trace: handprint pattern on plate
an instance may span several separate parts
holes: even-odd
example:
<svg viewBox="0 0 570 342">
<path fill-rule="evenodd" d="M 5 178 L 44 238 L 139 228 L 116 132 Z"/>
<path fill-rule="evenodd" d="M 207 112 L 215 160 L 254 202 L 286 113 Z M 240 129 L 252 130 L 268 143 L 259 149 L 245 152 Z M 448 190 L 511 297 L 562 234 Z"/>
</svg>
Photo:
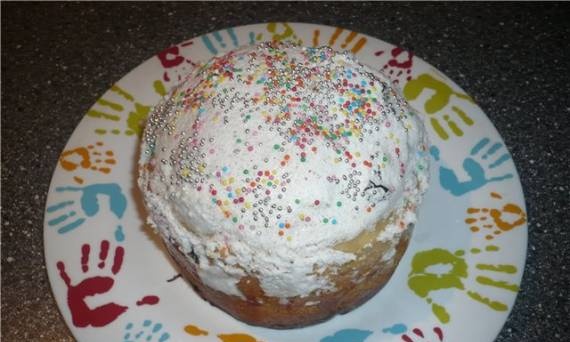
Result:
<svg viewBox="0 0 570 342">
<path fill-rule="evenodd" d="M 467 215 L 465 222 L 473 233 L 484 233 L 486 240 L 491 240 L 504 232 L 508 232 L 525 224 L 527 220 L 526 214 L 522 208 L 517 204 L 508 202 L 502 206 L 489 208 L 490 207 L 469 207 L 466 211 Z M 499 203 L 504 198 L 496 192 L 491 192 L 489 197 Z"/>
<path fill-rule="evenodd" d="M 153 86 L 156 93 L 161 96 L 165 96 L 170 88 L 174 85 L 182 81 L 183 77 L 198 65 L 188 56 L 190 52 L 186 51 L 195 43 L 192 39 L 181 43 L 177 45 L 171 46 L 158 53 L 156 56 L 164 70 L 162 74 L 162 79 L 156 80 L 153 82 Z"/>
<path fill-rule="evenodd" d="M 439 138 L 447 141 L 450 137 L 450 133 L 458 137 L 464 136 L 464 129 L 474 125 L 474 119 L 468 114 L 469 110 L 463 107 L 466 105 L 469 106 L 475 105 L 473 99 L 468 95 L 454 91 L 449 85 L 429 74 L 421 74 L 416 78 L 409 80 L 404 87 L 403 92 L 404 97 L 409 101 L 416 100 L 423 92 L 432 92 L 431 96 L 423 104 L 423 110 L 428 115 L 430 124 Z M 451 98 L 457 98 L 464 105 L 456 104 L 451 104 Z M 455 118 L 453 118 L 450 112 L 461 120 L 462 125 L 467 126 L 462 129 Z M 444 128 L 441 118 L 447 127 L 448 128 Z"/>
<path fill-rule="evenodd" d="M 415 327 L 408 331 L 408 327 L 402 323 L 397 323 L 383 329 L 382 330 L 383 333 L 388 334 L 399 335 L 401 341 L 407 342 L 436 341 L 441 342 L 444 340 L 444 336 L 443 329 L 438 326 L 434 326 L 429 329 L 423 329 L 420 327 Z"/>
<path fill-rule="evenodd" d="M 99 202 L 99 197 L 107 197 L 109 205 L 108 209 L 119 221 L 123 216 L 127 207 L 127 199 L 118 183 L 97 183 L 85 186 L 66 186 L 56 187 L 55 191 L 66 196 L 56 204 L 50 205 L 46 208 L 46 215 L 48 218 L 47 225 L 56 228 L 59 234 L 64 234 L 74 230 L 84 224 L 88 219 L 96 216 L 102 208 Z M 114 235 L 119 242 L 124 240 L 124 235 L 121 224 L 118 222 Z"/>
<path fill-rule="evenodd" d="M 440 327 L 436 326 L 428 330 L 418 328 L 414 328 L 409 332 L 402 335 L 400 337 L 403 342 L 444 342 L 444 336 L 443 331 Z"/>
<path fill-rule="evenodd" d="M 341 28 L 337 27 L 327 40 L 320 41 L 321 32 L 318 28 L 313 31 L 313 37 L 312 39 L 313 47 L 317 47 L 325 45 L 337 50 L 344 50 L 349 51 L 354 54 L 357 54 L 367 43 L 367 38 L 354 31 L 345 30 Z M 346 35 L 344 38 L 340 38 L 345 31 Z"/>
<path fill-rule="evenodd" d="M 114 135 L 124 134 L 128 136 L 141 136 L 145 122 L 150 110 L 150 106 L 142 104 L 135 99 L 133 95 L 117 85 L 113 85 L 110 90 L 105 93 L 86 114 L 87 117 L 108 123 L 112 123 L 113 128 L 95 128 L 94 132 L 99 135 L 113 134 Z"/>
<path fill-rule="evenodd" d="M 81 248 L 81 270 L 85 277 L 74 285 L 66 270 L 65 265 L 63 261 L 58 261 L 56 266 L 63 281 L 67 289 L 67 302 L 74 326 L 79 327 L 102 327 L 114 321 L 129 308 L 111 301 L 106 304 L 93 308 L 89 307 L 86 301 L 88 297 L 108 294 L 112 290 L 115 283 L 115 276 L 120 272 L 125 252 L 122 246 L 117 246 L 114 251 L 113 260 L 111 264 L 107 263 L 110 245 L 109 241 L 103 240 L 100 245 L 99 260 L 95 267 L 90 266 L 90 257 L 91 248 L 90 244 L 83 244 Z M 89 275 L 89 269 L 95 270 L 96 275 Z"/>
<path fill-rule="evenodd" d="M 153 323 L 153 321 L 148 319 L 143 321 L 140 325 L 135 325 L 134 323 L 130 322 L 125 326 L 125 330 L 123 338 L 123 342 L 134 342 L 138 341 L 157 342 L 164 342 L 169 341 L 171 336 L 170 333 L 166 332 L 164 328 L 162 323 Z"/>
<path fill-rule="evenodd" d="M 65 263 L 60 260 L 56 264 L 60 279 L 65 283 L 66 290 L 67 304 L 74 326 L 82 328 L 89 326 L 94 327 L 103 327 L 113 322 L 130 308 L 126 305 L 113 302 L 120 291 L 116 291 L 115 284 L 123 265 L 125 257 L 125 248 L 119 245 L 112 249 L 109 240 L 101 240 L 97 257 L 92 256 L 92 245 L 88 243 L 82 244 L 81 249 L 80 261 L 82 280 L 73 282 L 66 269 Z M 146 305 L 155 305 L 159 303 L 159 297 L 154 295 L 148 295 L 135 302 L 137 306 Z M 88 304 L 89 298 L 95 296 L 102 296 L 108 298 L 106 304 L 93 308 Z M 110 255 L 113 250 L 113 257 L 109 263 Z"/>
<path fill-rule="evenodd" d="M 392 82 L 396 85 L 401 85 L 407 81 L 411 80 L 411 75 L 413 66 L 414 54 L 399 47 L 395 47 L 390 50 L 390 56 L 386 63 L 382 66 L 381 70 L 386 76 L 390 78 Z M 386 51 L 381 50 L 374 53 L 375 56 L 382 56 Z"/>
<path fill-rule="evenodd" d="M 221 333 L 216 335 L 220 342 L 262 342 L 253 336 L 245 333 Z M 200 337 L 205 336 L 209 336 L 209 332 L 195 325 L 191 324 L 186 324 L 183 329 L 186 334 L 193 336 Z"/>
<path fill-rule="evenodd" d="M 205 46 L 213 55 L 217 55 L 222 52 L 230 49 L 234 49 L 244 44 L 240 41 L 238 36 L 233 28 L 228 28 L 228 29 L 216 31 L 212 33 L 201 36 L 201 39 Z M 249 39 L 248 44 L 252 44 L 255 43 L 255 35 L 252 31 L 248 35 Z"/>
<path fill-rule="evenodd" d="M 104 150 L 104 142 L 98 141 L 94 144 L 90 144 L 66 150 L 61 153 L 59 160 L 59 164 L 65 171 L 72 172 L 76 172 L 80 170 L 89 170 L 93 172 L 98 172 L 104 174 L 109 174 L 117 161 L 114 157 L 114 152 L 111 150 Z M 77 184 L 84 184 L 84 178 L 78 175 L 72 177 Z"/>
<path fill-rule="evenodd" d="M 476 263 L 465 258 L 465 251 L 461 250 L 454 252 L 441 248 L 435 248 L 418 252 L 414 256 L 411 263 L 411 270 L 408 277 L 408 286 L 415 295 L 425 300 L 431 307 L 433 313 L 441 323 L 448 324 L 452 317 L 444 306 L 434 301 L 429 295 L 435 292 L 449 290 L 458 290 L 463 291 L 472 299 L 496 311 L 507 311 L 508 307 L 505 303 L 486 297 L 478 292 L 478 290 L 465 285 L 469 275 L 473 276 L 474 269 L 483 272 L 473 278 L 478 286 L 484 286 L 493 287 L 516 293 L 519 289 L 517 285 L 507 281 L 494 279 L 485 273 L 492 272 L 504 275 L 515 275 L 518 271 L 515 265 L 507 264 L 498 264 Z M 499 248 L 493 245 L 488 245 L 484 251 L 473 247 L 469 252 L 474 255 L 484 252 L 497 252 Z M 438 272 L 432 269 L 436 266 L 446 266 L 450 268 L 444 272 Z"/>
<path fill-rule="evenodd" d="M 369 330 L 353 329 L 341 329 L 343 330 L 336 331 L 333 335 L 327 336 L 321 339 L 320 342 L 343 342 L 345 341 L 364 342 L 373 332 Z"/>
<path fill-rule="evenodd" d="M 489 183 L 502 181 L 508 179 L 513 178 L 513 174 L 508 172 L 495 176 L 488 176 L 488 173 L 493 172 L 497 168 L 504 165 L 504 163 L 511 159 L 510 155 L 502 143 L 500 142 L 491 143 L 490 138 L 483 138 L 473 146 L 468 155 L 463 161 L 462 166 L 465 173 L 469 176 L 469 180 L 461 181 L 454 170 L 440 164 L 438 169 L 440 185 L 454 196 L 460 196 L 483 187 Z M 430 153 L 436 162 L 440 162 L 440 150 L 436 145 L 430 147 Z"/>
<path fill-rule="evenodd" d="M 191 324 L 188 324 L 184 326 L 184 329 L 185 333 L 186 333 L 193 336 L 207 336 L 209 335 L 208 331 L 204 330 L 201 328 L 195 325 Z"/>
<path fill-rule="evenodd" d="M 303 45 L 303 40 L 298 37 L 294 29 L 290 23 L 284 22 L 271 22 L 266 25 L 266 29 L 269 34 L 269 38 L 268 36 L 261 33 L 256 36 L 256 40 L 260 41 L 265 39 L 269 41 L 290 41 L 299 45 Z"/>
</svg>

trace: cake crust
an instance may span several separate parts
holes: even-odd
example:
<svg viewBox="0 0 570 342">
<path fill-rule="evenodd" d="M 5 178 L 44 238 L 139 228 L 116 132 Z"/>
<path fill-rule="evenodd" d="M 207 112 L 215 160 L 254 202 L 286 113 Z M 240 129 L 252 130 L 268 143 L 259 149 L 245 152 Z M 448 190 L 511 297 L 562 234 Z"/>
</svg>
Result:
<svg viewBox="0 0 570 342">
<path fill-rule="evenodd" d="M 218 291 L 204 284 L 197 273 L 196 264 L 191 261 L 192 257 L 185 255 L 175 243 L 166 244 L 168 252 L 180 267 L 181 276 L 191 285 L 201 297 L 238 319 L 249 324 L 277 329 L 287 329 L 298 328 L 315 324 L 328 320 L 338 314 L 344 314 L 363 304 L 384 287 L 391 277 L 407 248 L 411 234 L 411 228 L 399 236 L 394 244 L 367 241 L 367 247 L 363 247 L 359 258 L 340 267 L 334 279 L 337 290 L 332 292 L 301 297 L 286 298 L 286 305 L 283 298 L 267 296 L 261 287 L 255 275 L 247 275 L 240 279 L 237 286 L 244 295 L 245 299 Z M 383 261 L 383 256 L 393 247 L 393 257 Z M 384 227 L 382 223 L 374 230 L 379 231 Z"/>
</svg>

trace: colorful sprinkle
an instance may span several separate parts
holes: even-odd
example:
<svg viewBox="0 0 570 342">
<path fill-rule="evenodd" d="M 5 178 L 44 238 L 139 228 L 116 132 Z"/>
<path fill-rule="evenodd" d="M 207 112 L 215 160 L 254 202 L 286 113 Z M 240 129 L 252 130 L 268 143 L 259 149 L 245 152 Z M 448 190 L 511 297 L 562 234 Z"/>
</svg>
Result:
<svg viewBox="0 0 570 342">
<path fill-rule="evenodd" d="M 367 69 L 349 60 L 337 68 L 331 63 L 321 63 L 337 54 L 330 49 L 305 49 L 294 59 L 276 44 L 263 44 L 250 51 L 248 55 L 232 54 L 214 58 L 197 71 L 203 78 L 191 87 L 180 87 L 173 93 L 171 105 L 182 112 L 193 112 L 196 116 L 189 132 L 173 131 L 170 107 L 160 104 L 153 114 L 145 139 L 146 145 L 154 145 L 157 134 L 172 133 L 178 143 L 169 151 L 162 151 L 164 158 L 156 162 L 168 165 L 174 170 L 166 181 L 174 187 L 188 184 L 199 192 L 203 190 L 209 192 L 208 200 L 219 209 L 218 214 L 234 223 L 237 229 L 259 233 L 262 228 L 277 228 L 280 236 L 288 229 L 314 221 L 317 228 L 319 224 L 337 224 L 336 218 L 314 214 L 315 207 L 301 213 L 304 205 L 318 207 L 323 211 L 343 207 L 341 212 L 352 210 L 353 200 L 360 210 L 370 213 L 377 202 L 382 201 L 394 191 L 387 174 L 395 169 L 403 178 L 407 169 L 417 172 L 424 170 L 428 164 L 406 165 L 400 156 L 409 150 L 400 141 L 408 141 L 400 130 L 414 131 L 415 122 L 398 101 L 383 101 L 394 93 L 383 79 L 370 78 Z M 302 194 L 294 183 L 301 177 L 310 182 L 329 166 L 334 166 L 326 180 L 340 191 L 333 201 L 328 197 L 314 198 L 319 194 Z M 320 93 L 333 96 L 307 96 L 315 87 Z M 255 84 L 246 95 L 237 88 Z M 387 141 L 378 151 L 369 147 Z M 226 135 L 216 135 L 218 129 Z M 424 154 L 416 159 L 428 159 Z"/>
</svg>

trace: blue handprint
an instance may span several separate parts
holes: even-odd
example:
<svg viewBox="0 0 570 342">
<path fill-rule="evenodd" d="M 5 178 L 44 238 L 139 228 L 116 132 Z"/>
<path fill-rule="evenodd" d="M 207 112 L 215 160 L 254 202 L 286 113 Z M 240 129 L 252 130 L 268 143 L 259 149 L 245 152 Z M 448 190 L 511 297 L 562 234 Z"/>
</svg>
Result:
<svg viewBox="0 0 570 342">
<path fill-rule="evenodd" d="M 207 48 L 213 55 L 217 55 L 219 51 L 215 46 L 207 33 L 201 37 L 204 44 Z M 211 33 L 212 35 L 219 45 L 220 45 L 221 49 L 225 49 L 227 45 L 223 38 L 221 34 L 222 30 Z M 237 47 L 239 44 L 238 38 L 233 28 L 229 28 L 225 30 L 232 41 L 233 47 Z"/>
<path fill-rule="evenodd" d="M 483 138 L 471 149 L 470 154 L 463 162 L 463 168 L 470 178 L 468 181 L 460 182 L 454 171 L 443 166 L 439 168 L 440 175 L 439 176 L 441 186 L 455 196 L 460 196 L 482 187 L 488 183 L 500 181 L 507 179 L 512 178 L 513 174 L 509 173 L 495 177 L 487 178 L 485 167 L 471 157 L 477 157 L 485 147 L 491 142 L 489 138 Z M 504 147 L 502 143 L 497 142 L 491 145 L 481 157 L 482 161 L 486 161 Z M 490 161 L 486 168 L 493 169 L 501 165 L 506 161 L 510 159 L 510 153 L 506 152 L 493 161 Z M 439 150 L 435 145 L 430 148 L 430 153 L 436 161 L 440 161 Z"/>
<path fill-rule="evenodd" d="M 81 210 L 74 207 L 78 201 L 72 200 L 62 201 L 46 208 L 47 215 L 57 216 L 48 221 L 49 226 L 59 227 L 57 231 L 62 235 L 81 226 L 89 218 L 94 216 L 99 212 L 100 208 L 98 197 L 100 195 L 109 197 L 110 210 L 117 218 L 121 219 L 125 212 L 127 204 L 127 200 L 119 185 L 115 183 L 108 183 L 106 184 L 94 184 L 83 187 L 70 186 L 58 187 L 54 191 L 61 193 L 65 192 L 78 193 L 81 195 L 79 203 L 80 203 Z M 115 232 L 115 237 L 117 241 L 124 241 L 124 236 L 122 228 L 119 224 Z"/>
<path fill-rule="evenodd" d="M 161 323 L 157 323 L 153 324 L 151 320 L 144 320 L 141 329 L 135 333 L 133 323 L 128 323 L 125 329 L 124 342 L 145 341 L 153 341 L 164 342 L 170 339 L 170 333 L 164 332 L 158 336 L 155 336 L 159 339 L 154 340 L 155 334 L 160 332 L 163 327 Z"/>
<path fill-rule="evenodd" d="M 366 340 L 373 332 L 368 330 L 350 329 L 344 329 L 339 331 L 335 332 L 335 334 L 331 336 L 327 336 L 321 339 L 320 342 L 346 342 L 350 341 L 355 342 L 362 342 Z"/>
</svg>

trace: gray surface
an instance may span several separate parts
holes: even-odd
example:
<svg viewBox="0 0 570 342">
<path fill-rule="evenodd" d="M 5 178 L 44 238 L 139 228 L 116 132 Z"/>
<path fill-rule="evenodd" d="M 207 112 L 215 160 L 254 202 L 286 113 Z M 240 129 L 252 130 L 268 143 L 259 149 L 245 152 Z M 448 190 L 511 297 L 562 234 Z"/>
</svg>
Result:
<svg viewBox="0 0 570 342">
<path fill-rule="evenodd" d="M 522 4 L 379 4 L 205 4 L 201 3 L 155 4 L 94 4 L 40 4 L 2 2 L 2 333 L 3 341 L 62 341 L 71 339 L 50 292 L 44 265 L 42 238 L 43 212 L 50 179 L 60 152 L 84 113 L 107 88 L 143 61 L 167 46 L 210 31 L 236 25 L 270 21 L 299 21 L 334 25 L 365 33 L 408 48 L 446 74 L 473 96 L 494 123 L 510 148 L 519 171 L 525 192 L 529 217 L 529 252 L 522 287 L 512 313 L 497 341 L 568 341 L 569 295 L 565 288 L 570 282 L 568 274 L 570 245 L 568 236 L 569 184 L 570 123 L 569 12 L 563 5 L 549 4 L 532 5 Z"/>
</svg>

